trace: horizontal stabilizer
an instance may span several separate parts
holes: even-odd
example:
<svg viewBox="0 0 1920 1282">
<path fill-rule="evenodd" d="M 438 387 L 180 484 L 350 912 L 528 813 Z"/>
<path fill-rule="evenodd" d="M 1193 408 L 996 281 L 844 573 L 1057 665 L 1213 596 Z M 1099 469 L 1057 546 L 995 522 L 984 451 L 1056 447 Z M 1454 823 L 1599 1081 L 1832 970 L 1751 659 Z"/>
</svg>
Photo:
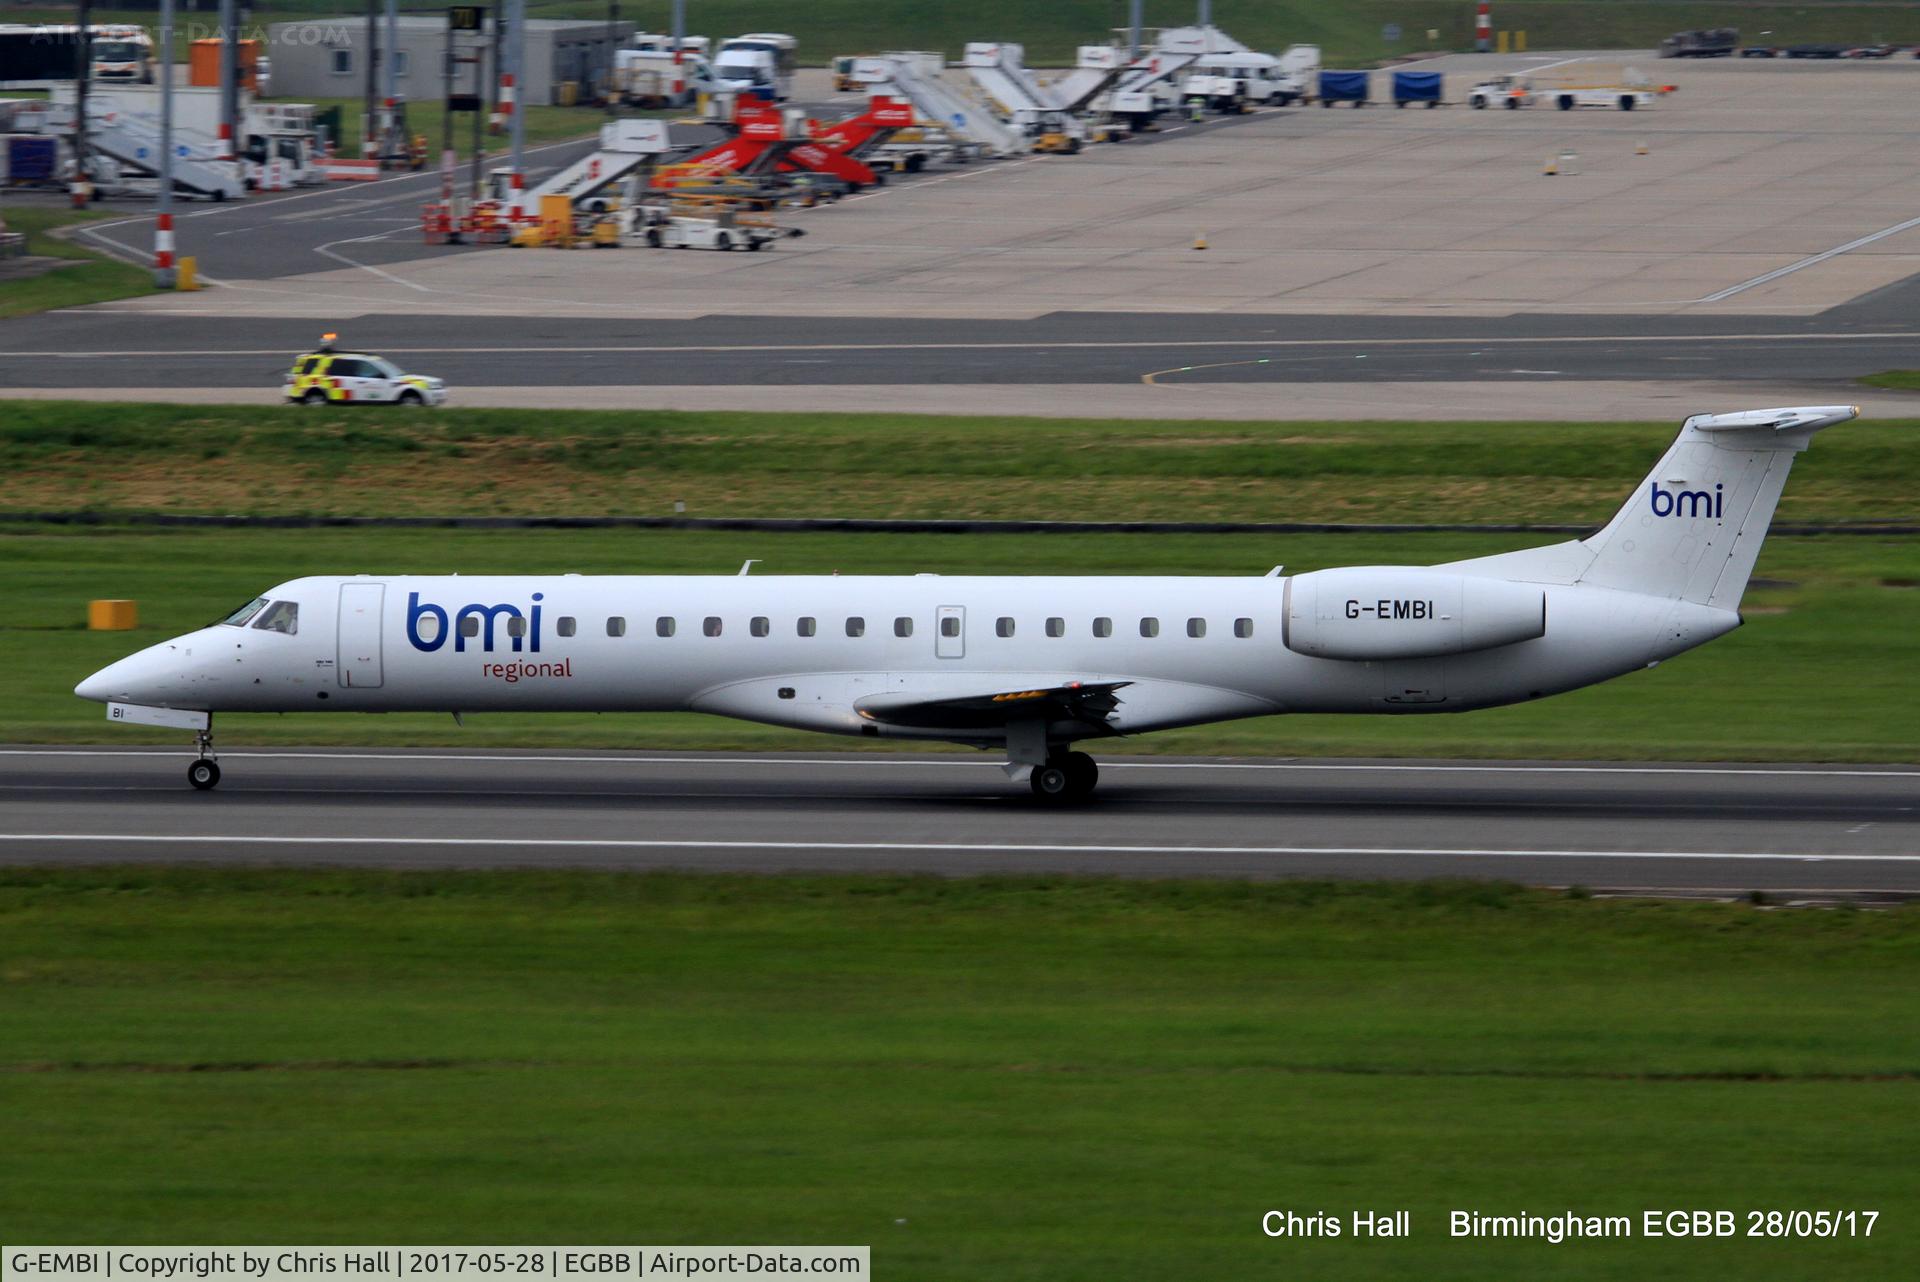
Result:
<svg viewBox="0 0 1920 1282">
<path fill-rule="evenodd" d="M 1716 432 L 1749 429 L 1797 430 L 1814 431 L 1856 418 L 1860 412 L 1858 406 L 1814 406 L 1746 411 L 1722 414 L 1696 415 L 1687 418 L 1685 426 L 1705 432 Z"/>
<path fill-rule="evenodd" d="M 1116 693 L 1131 681 L 1096 683 L 1072 682 L 1045 688 L 985 691 L 979 694 L 928 699 L 907 694 L 875 696 L 860 700 L 855 709 L 865 719 L 897 726 L 917 728 L 972 729 L 1001 728 L 1014 721 L 1077 721 L 1092 725 L 1104 725 L 1121 702 Z"/>
</svg>

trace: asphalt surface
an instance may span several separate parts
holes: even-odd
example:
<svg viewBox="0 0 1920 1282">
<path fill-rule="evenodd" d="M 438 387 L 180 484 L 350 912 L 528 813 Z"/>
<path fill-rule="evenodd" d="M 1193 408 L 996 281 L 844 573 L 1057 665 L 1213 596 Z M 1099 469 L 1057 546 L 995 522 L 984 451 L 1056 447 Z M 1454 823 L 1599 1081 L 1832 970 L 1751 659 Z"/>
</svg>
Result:
<svg viewBox="0 0 1920 1282">
<path fill-rule="evenodd" d="M 407 368 L 443 377 L 455 386 L 822 385 L 1244 383 L 1655 381 L 1795 381 L 1847 401 L 1857 389 L 1850 380 L 1887 369 L 1920 367 L 1920 292 L 1893 322 L 1832 312 L 1813 318 L 1538 316 L 1490 318 L 1239 316 L 1061 313 L 1026 321 L 708 317 L 695 320 L 570 320 L 511 317 L 365 317 L 342 329 L 342 345 L 381 352 Z M 312 348 L 319 336 L 310 321 L 177 316 L 75 311 L 0 322 L 0 387 L 258 388 L 275 386 L 295 354 Z"/>
<path fill-rule="evenodd" d="M 193 793 L 183 778 L 187 752 L 22 748 L 1 750 L 0 863 L 187 861 L 411 867 L 554 866 L 759 872 L 1057 873 L 1157 877 L 1416 879 L 1454 877 L 1681 892 L 1920 893 L 1920 767 L 1666 766 L 1610 764 L 1106 759 L 1097 799 L 1080 808 L 1044 808 L 985 756 L 803 755 L 252 750 L 222 755 L 225 777 L 217 792 Z"/>
</svg>

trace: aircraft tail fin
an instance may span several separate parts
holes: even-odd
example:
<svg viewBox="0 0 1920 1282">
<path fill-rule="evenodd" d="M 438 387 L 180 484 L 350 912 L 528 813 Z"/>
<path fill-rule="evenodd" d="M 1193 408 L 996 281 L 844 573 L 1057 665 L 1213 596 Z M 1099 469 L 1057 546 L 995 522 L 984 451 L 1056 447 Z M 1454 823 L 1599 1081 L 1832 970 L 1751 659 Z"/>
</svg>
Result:
<svg viewBox="0 0 1920 1282">
<path fill-rule="evenodd" d="M 1816 431 L 1857 417 L 1855 406 L 1817 406 L 1691 416 L 1661 459 L 1603 529 L 1583 540 L 1465 562 L 1458 568 L 1550 582 L 1578 583 L 1676 599 L 1730 611 L 1737 609 L 1796 455 L 1806 449 Z"/>
</svg>

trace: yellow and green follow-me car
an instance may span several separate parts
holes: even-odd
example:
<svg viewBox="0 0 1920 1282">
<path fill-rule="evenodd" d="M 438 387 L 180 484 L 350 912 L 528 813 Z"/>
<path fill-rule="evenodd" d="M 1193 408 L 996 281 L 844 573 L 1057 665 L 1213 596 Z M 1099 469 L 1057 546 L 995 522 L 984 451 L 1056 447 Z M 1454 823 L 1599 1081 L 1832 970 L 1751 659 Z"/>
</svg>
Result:
<svg viewBox="0 0 1920 1282">
<path fill-rule="evenodd" d="M 288 373 L 282 388 L 288 402 L 299 404 L 387 404 L 437 406 L 446 402 L 447 389 L 443 379 L 407 374 L 382 357 L 366 353 L 319 351 L 300 355 Z"/>
</svg>

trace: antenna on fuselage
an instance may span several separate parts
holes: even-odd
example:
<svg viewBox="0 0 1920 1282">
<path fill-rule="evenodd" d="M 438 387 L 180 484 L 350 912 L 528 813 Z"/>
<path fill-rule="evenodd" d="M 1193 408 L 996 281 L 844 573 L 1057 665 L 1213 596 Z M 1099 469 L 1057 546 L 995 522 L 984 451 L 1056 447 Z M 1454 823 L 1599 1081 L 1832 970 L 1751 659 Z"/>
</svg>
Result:
<svg viewBox="0 0 1920 1282">
<path fill-rule="evenodd" d="M 738 576 L 746 576 L 750 574 L 752 568 L 755 564 L 759 563 L 759 559 L 747 559 L 742 564 L 738 572 Z"/>
</svg>

